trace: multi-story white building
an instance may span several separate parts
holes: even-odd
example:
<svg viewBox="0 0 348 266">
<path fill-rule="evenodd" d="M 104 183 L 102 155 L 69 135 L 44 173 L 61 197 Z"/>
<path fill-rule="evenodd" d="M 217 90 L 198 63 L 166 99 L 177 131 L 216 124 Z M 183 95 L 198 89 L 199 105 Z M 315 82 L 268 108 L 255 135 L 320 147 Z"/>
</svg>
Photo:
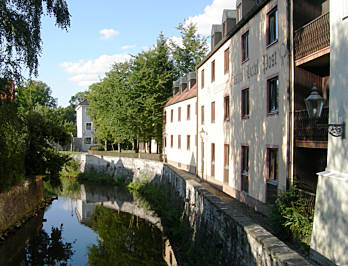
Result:
<svg viewBox="0 0 348 266">
<path fill-rule="evenodd" d="M 220 186 L 223 191 L 257 208 L 262 208 L 264 203 L 272 201 L 278 190 L 285 189 L 288 175 L 289 151 L 289 54 L 288 47 L 289 35 L 288 6 L 287 1 L 264 1 L 257 5 L 255 1 L 245 0 L 238 0 L 237 5 L 237 12 L 225 10 L 223 16 L 222 26 L 212 25 L 212 50 L 204 60 L 197 66 L 198 80 L 197 92 L 198 96 L 198 129 L 200 136 L 200 145 L 198 145 L 198 174 L 208 181 Z"/>
<path fill-rule="evenodd" d="M 88 107 L 89 105 L 88 100 L 85 100 L 80 103 L 79 103 L 75 109 L 76 115 L 77 137 L 78 141 L 74 141 L 80 143 L 80 151 L 84 152 L 88 151 L 89 147 L 94 144 L 94 133 L 93 122 L 92 122 L 90 117 L 88 114 Z"/>
<path fill-rule="evenodd" d="M 173 82 L 173 96 L 166 104 L 164 110 L 164 152 L 167 162 L 177 167 L 188 171 L 192 173 L 196 173 L 196 150 L 197 140 L 196 105 L 197 101 L 196 92 L 197 94 L 196 85 L 196 72 L 191 72 L 178 80 Z"/>
</svg>

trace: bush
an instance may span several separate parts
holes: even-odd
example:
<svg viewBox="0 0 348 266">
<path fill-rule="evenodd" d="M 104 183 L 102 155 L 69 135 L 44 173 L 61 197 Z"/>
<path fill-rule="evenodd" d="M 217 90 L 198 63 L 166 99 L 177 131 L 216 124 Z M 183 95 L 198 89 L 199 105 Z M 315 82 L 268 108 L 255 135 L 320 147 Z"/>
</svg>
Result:
<svg viewBox="0 0 348 266">
<path fill-rule="evenodd" d="M 0 192 L 8 189 L 12 186 L 24 179 L 25 175 L 25 169 L 24 165 L 25 159 L 25 144 L 26 135 L 24 130 L 17 116 L 17 112 L 16 107 L 12 104 L 4 104 L 0 106 L 0 174 Z"/>
<path fill-rule="evenodd" d="M 98 144 L 90 146 L 89 150 L 96 151 L 104 151 L 104 146 L 100 144 Z"/>
<path fill-rule="evenodd" d="M 275 223 L 277 233 L 286 239 L 292 238 L 301 240 L 307 243 L 309 243 L 311 237 L 313 221 L 313 214 L 308 211 L 307 207 L 307 203 L 305 198 L 297 193 L 294 185 L 289 191 L 283 192 L 278 196 L 275 202 L 273 210 L 272 218 Z"/>
</svg>

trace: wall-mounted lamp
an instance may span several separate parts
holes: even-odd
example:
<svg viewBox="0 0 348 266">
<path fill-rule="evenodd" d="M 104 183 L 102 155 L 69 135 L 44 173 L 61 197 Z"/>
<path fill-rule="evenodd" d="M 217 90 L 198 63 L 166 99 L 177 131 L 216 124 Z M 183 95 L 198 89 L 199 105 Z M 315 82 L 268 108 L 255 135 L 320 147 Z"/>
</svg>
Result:
<svg viewBox="0 0 348 266">
<path fill-rule="evenodd" d="M 310 119 L 314 119 L 316 122 L 321 116 L 325 100 L 321 97 L 315 84 L 313 84 L 313 86 L 309 96 L 305 99 L 306 108 Z M 321 127 L 327 127 L 328 129 L 328 133 L 334 137 L 338 137 L 345 138 L 345 124 L 344 122 L 341 124 L 336 124 L 320 125 L 317 126 Z"/>
</svg>

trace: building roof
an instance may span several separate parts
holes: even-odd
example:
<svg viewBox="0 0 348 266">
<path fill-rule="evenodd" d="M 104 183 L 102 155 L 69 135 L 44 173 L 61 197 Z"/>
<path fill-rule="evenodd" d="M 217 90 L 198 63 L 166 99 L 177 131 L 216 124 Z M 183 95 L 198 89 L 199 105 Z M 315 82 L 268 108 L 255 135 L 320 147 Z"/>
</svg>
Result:
<svg viewBox="0 0 348 266">
<path fill-rule="evenodd" d="M 232 31 L 228 33 L 225 37 L 223 37 L 221 41 L 219 41 L 216 45 L 200 63 L 195 67 L 196 71 L 213 55 L 214 55 L 216 51 L 220 49 L 223 44 L 229 40 L 236 34 L 238 33 L 240 29 L 260 11 L 270 0 L 261 0 L 259 4 L 253 6 L 246 15 L 246 16 L 241 19 L 235 26 Z"/>
<path fill-rule="evenodd" d="M 89 105 L 89 103 L 87 99 L 84 100 L 77 105 Z"/>
<path fill-rule="evenodd" d="M 172 98 L 169 99 L 165 105 L 165 107 L 169 106 L 182 101 L 192 98 L 197 96 L 197 88 L 196 83 L 190 90 L 186 89 L 180 94 L 180 93 L 175 94 Z"/>
</svg>

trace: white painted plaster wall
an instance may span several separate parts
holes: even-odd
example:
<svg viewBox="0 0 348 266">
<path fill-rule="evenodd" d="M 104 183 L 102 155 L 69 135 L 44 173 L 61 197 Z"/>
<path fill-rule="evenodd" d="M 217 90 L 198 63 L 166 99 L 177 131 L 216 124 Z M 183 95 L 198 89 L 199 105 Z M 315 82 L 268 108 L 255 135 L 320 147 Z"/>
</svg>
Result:
<svg viewBox="0 0 348 266">
<path fill-rule="evenodd" d="M 326 171 L 319 174 L 316 196 L 315 211 L 311 244 L 311 257 L 321 263 L 327 264 L 348 265 L 348 201 L 348 138 L 343 139 L 329 135 L 328 141 L 327 167 Z M 348 124 L 348 95 L 347 91 L 348 83 L 348 68 L 347 64 L 348 56 L 347 50 L 348 44 L 348 4 L 346 0 L 330 0 L 330 87 L 329 110 L 329 123 L 343 123 Z"/>
<path fill-rule="evenodd" d="M 164 136 L 166 139 L 166 147 L 164 147 L 164 152 L 167 158 L 168 162 L 172 161 L 173 162 L 179 163 L 190 166 L 191 172 L 194 173 L 196 164 L 196 140 L 195 142 L 196 134 L 196 106 L 197 96 L 189 99 L 179 102 L 169 106 L 165 107 L 166 115 L 166 120 Z M 190 150 L 187 149 L 187 135 L 190 135 Z M 190 118 L 191 119 L 187 120 L 187 106 L 190 105 Z M 178 149 L 178 135 L 181 135 L 181 147 L 182 148 Z M 181 121 L 178 121 L 178 108 L 181 107 Z M 173 122 L 171 122 L 171 110 L 173 110 Z M 173 135 L 173 147 L 171 147 L 171 135 Z"/>
<path fill-rule="evenodd" d="M 90 117 L 88 114 L 88 105 L 78 105 L 75 110 L 76 112 L 76 116 L 77 136 L 78 138 L 82 138 L 82 145 L 81 150 L 84 151 L 88 151 L 89 147 L 94 144 L 94 131 L 93 122 L 92 122 Z M 90 137 L 91 139 L 91 144 L 85 144 L 85 143 L 84 139 Z M 91 130 L 87 130 L 86 127 L 86 123 L 92 123 L 92 125 Z"/>
<path fill-rule="evenodd" d="M 204 128 L 208 133 L 205 151 L 205 167 L 208 175 L 210 175 L 211 142 L 215 142 L 216 158 L 215 177 L 218 181 L 223 182 L 223 170 L 224 144 L 230 144 L 230 157 L 229 186 L 237 190 L 241 188 L 240 174 L 241 170 L 241 145 L 249 145 L 249 196 L 265 203 L 266 197 L 265 193 L 266 181 L 266 151 L 268 146 L 279 147 L 278 158 L 278 189 L 285 189 L 287 176 L 288 150 L 288 141 L 289 131 L 288 127 L 289 115 L 289 102 L 288 98 L 289 84 L 289 65 L 287 45 L 288 31 L 287 5 L 286 1 L 271 1 L 256 15 L 221 47 L 202 65 L 198 69 L 199 129 Z M 279 78 L 279 93 L 278 97 L 279 115 L 267 116 L 267 79 L 277 74 Z M 278 10 L 278 41 L 270 47 L 266 47 L 266 21 L 267 13 L 277 5 Z M 241 90 L 245 88 L 249 88 L 250 118 L 246 120 L 241 120 Z M 249 60 L 241 64 L 241 36 L 249 29 Z M 223 122 L 223 99 L 225 95 L 230 95 L 230 122 Z M 229 75 L 224 75 L 224 51 L 230 46 L 230 70 Z M 212 100 L 216 102 L 216 121 L 214 125 L 210 123 L 210 108 Z M 215 82 L 211 83 L 211 61 L 215 59 L 216 75 Z M 205 126 L 200 125 L 201 105 L 205 105 Z M 264 64 L 266 58 L 274 56 L 275 63 L 266 68 Z M 201 146 L 198 145 L 198 169 L 201 170 Z M 205 73 L 205 86 L 201 90 L 201 72 L 203 68 Z M 251 76 L 249 70 L 255 65 L 256 74 Z"/>
</svg>

